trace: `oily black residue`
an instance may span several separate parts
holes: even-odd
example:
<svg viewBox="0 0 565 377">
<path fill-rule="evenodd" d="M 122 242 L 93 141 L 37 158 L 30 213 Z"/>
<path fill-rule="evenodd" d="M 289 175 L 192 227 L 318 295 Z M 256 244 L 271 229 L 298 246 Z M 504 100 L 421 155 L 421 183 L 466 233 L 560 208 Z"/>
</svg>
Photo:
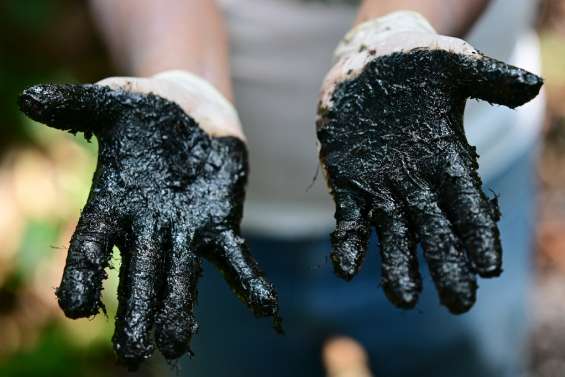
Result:
<svg viewBox="0 0 565 377">
<path fill-rule="evenodd" d="M 441 302 L 453 313 L 464 313 L 475 303 L 477 285 L 475 276 L 494 277 L 502 273 L 502 253 L 497 222 L 500 217 L 496 200 L 489 200 L 482 190 L 475 148 L 468 144 L 463 127 L 463 113 L 467 98 L 472 97 L 511 107 L 518 106 L 537 96 L 543 80 L 535 75 L 481 55 L 465 56 L 438 50 L 418 49 L 377 58 L 368 64 L 358 77 L 338 84 L 333 94 L 331 108 L 319 108 L 318 137 L 321 144 L 320 159 L 336 204 L 336 229 L 331 236 L 333 247 L 331 256 L 337 275 L 350 280 L 359 269 L 366 251 L 370 229 L 374 226 L 379 237 L 382 260 L 382 286 L 390 302 L 403 308 L 415 307 L 422 286 L 416 254 L 417 243 L 421 244 Z"/>
<path fill-rule="evenodd" d="M 102 309 L 101 292 L 113 245 L 119 246 L 122 257 L 118 295 L 119 300 L 113 344 L 119 359 L 133 369 L 143 360 L 150 357 L 156 345 L 166 358 L 173 359 L 189 352 L 190 339 L 198 327 L 192 313 L 196 304 L 197 282 L 201 272 L 201 257 L 205 257 L 218 267 L 235 293 L 259 316 L 273 316 L 276 328 L 280 328 L 276 293 L 257 265 L 239 231 L 248 171 L 246 145 L 235 137 L 209 137 L 177 105 L 158 96 L 137 94 L 94 85 L 39 85 L 25 90 L 20 99 L 20 107 L 28 116 L 47 125 L 72 132 L 82 131 L 86 135 L 95 134 L 99 142 L 99 156 L 89 198 L 72 239 L 61 284 L 57 291 L 60 306 L 69 318 L 94 316 Z"/>
</svg>

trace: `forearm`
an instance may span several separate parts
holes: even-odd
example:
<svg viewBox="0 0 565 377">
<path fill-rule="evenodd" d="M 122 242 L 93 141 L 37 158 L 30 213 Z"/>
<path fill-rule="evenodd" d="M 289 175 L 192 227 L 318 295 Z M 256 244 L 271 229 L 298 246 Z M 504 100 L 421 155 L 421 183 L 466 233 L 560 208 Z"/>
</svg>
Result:
<svg viewBox="0 0 565 377">
<path fill-rule="evenodd" d="M 446 35 L 462 37 L 468 31 L 484 10 L 489 3 L 489 0 L 410 0 L 364 0 L 361 4 L 355 24 L 358 24 L 371 19 L 382 16 L 394 11 L 405 10 L 415 11 L 423 15 L 432 25 L 438 33 Z"/>
<path fill-rule="evenodd" d="M 233 100 L 229 71 L 228 50 L 228 40 L 222 16 L 214 0 L 91 0 L 95 20 L 99 26 L 113 57 L 118 65 L 128 73 L 138 76 L 148 76 L 165 70 L 178 69 L 190 71 L 207 80 L 229 99 Z"/>
</svg>

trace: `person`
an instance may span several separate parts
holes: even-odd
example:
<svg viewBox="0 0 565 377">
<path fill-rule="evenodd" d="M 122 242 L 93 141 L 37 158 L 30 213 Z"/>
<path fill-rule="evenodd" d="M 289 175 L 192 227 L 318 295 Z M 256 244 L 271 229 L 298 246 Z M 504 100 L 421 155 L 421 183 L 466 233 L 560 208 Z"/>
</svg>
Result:
<svg viewBox="0 0 565 377">
<path fill-rule="evenodd" d="M 321 344 L 332 335 L 341 334 L 357 339 L 366 348 L 377 376 L 516 376 L 522 372 L 528 324 L 527 293 L 532 274 L 530 255 L 535 214 L 535 159 L 543 113 L 543 96 L 514 111 L 481 103 L 471 103 L 466 113 L 465 130 L 471 145 L 476 145 L 485 189 L 497 192 L 503 216 L 499 224 L 502 246 L 505 250 L 504 273 L 497 279 L 482 280 L 476 305 L 466 314 L 454 316 L 439 304 L 429 273 L 421 267 L 424 288 L 415 310 L 403 311 L 391 305 L 379 288 L 377 240 L 373 235 L 364 267 L 348 285 L 333 276 L 327 258 L 334 206 L 323 179 L 317 177 L 317 152 L 314 126 L 321 82 L 332 66 L 332 52 L 352 25 L 367 25 L 396 11 L 413 11 L 419 15 L 401 17 L 400 27 L 436 34 L 462 37 L 486 54 L 537 73 L 539 69 L 537 40 L 531 28 L 536 2 L 527 0 L 475 0 L 466 2 L 438 0 L 371 0 L 357 1 L 303 0 L 159 0 L 91 0 L 92 11 L 118 67 L 133 77 L 156 77 L 176 84 L 169 86 L 157 81 L 137 81 L 133 78 L 109 78 L 101 84 L 173 98 L 189 114 L 203 103 L 178 93 L 187 71 L 209 83 L 237 107 L 244 133 L 229 116 L 225 127 L 210 133 L 245 135 L 250 155 L 250 174 L 243 223 L 244 233 L 257 260 L 277 290 L 287 335 L 281 337 L 269 330 L 267 322 L 252 319 L 214 273 L 206 273 L 199 286 L 200 333 L 192 341 L 193 358 L 183 363 L 183 370 L 191 376 L 257 376 L 322 375 L 320 356 Z M 353 59 L 365 48 L 357 44 Z M 353 32 L 350 41 L 362 34 Z"/>
</svg>

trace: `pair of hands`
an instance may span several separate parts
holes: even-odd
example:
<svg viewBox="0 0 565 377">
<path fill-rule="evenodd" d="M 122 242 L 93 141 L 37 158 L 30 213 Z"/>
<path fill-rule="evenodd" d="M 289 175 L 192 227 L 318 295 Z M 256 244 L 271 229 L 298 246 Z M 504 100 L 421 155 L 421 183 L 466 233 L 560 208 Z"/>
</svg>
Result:
<svg viewBox="0 0 565 377">
<path fill-rule="evenodd" d="M 202 256 L 220 268 L 232 290 L 259 316 L 272 316 L 279 325 L 276 292 L 264 277 L 239 232 L 248 169 L 245 141 L 237 126 L 237 115 L 226 101 L 210 87 L 191 76 L 168 74 L 147 79 L 113 78 L 94 85 L 39 85 L 25 90 L 20 99 L 20 107 L 31 118 L 56 128 L 98 137 L 99 159 L 89 198 L 72 239 L 63 278 L 57 293 L 61 307 L 70 318 L 89 317 L 103 309 L 100 294 L 112 247 L 117 244 L 122 255 L 114 347 L 119 359 L 134 367 L 153 353 L 155 343 L 167 358 L 175 358 L 189 351 L 190 338 L 198 328 L 192 314 Z M 375 226 L 381 246 L 383 288 L 390 301 L 403 309 L 415 306 L 421 287 L 415 246 L 421 243 L 442 304 L 455 314 L 468 310 L 475 303 L 476 275 L 491 277 L 501 273 L 501 247 L 496 223 L 499 216 L 497 205 L 482 192 L 475 149 L 466 142 L 462 119 L 466 98 L 473 97 L 515 108 L 536 96 L 543 82 L 539 77 L 480 54 L 462 40 L 437 35 L 425 20 L 414 13 L 398 13 L 361 25 L 348 34 L 336 52 L 337 62 L 323 83 L 316 130 L 320 144 L 320 160 L 336 205 L 336 229 L 332 234 L 332 259 L 337 275 L 350 280 L 361 267 L 371 229 Z"/>
</svg>

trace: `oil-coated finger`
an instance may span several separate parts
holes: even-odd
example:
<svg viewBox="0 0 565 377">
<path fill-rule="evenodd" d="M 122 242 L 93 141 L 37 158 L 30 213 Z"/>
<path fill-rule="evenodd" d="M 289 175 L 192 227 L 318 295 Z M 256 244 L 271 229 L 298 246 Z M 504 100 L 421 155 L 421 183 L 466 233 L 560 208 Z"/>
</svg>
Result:
<svg viewBox="0 0 565 377">
<path fill-rule="evenodd" d="M 457 234 L 462 241 L 468 253 L 475 271 L 482 277 L 492 277 L 499 276 L 502 271 L 502 250 L 499 232 L 496 222 L 498 211 L 480 189 L 480 179 L 472 174 L 465 165 L 456 158 L 452 158 L 448 165 L 441 186 L 441 206 L 448 215 L 450 221 L 453 225 Z"/>
<path fill-rule="evenodd" d="M 234 230 L 224 230 L 219 234 L 214 236 L 212 248 L 215 250 L 207 254 L 207 258 L 217 266 L 223 274 L 229 285 L 242 301 L 246 303 L 256 316 L 273 316 L 276 326 L 278 319 L 278 302 L 276 293 L 271 283 L 266 280 L 256 261 L 251 255 L 247 244 L 244 239 L 237 234 Z"/>
<path fill-rule="evenodd" d="M 115 231 L 115 221 L 111 219 L 109 215 L 94 205 L 88 204 L 84 209 L 70 243 L 64 272 L 61 283 L 56 292 L 58 299 L 59 305 L 67 317 L 74 318 L 89 317 L 97 314 L 100 309 L 105 310 L 101 298 L 103 282 L 107 275 L 105 269 L 109 264 Z"/>
<path fill-rule="evenodd" d="M 475 57 L 467 57 L 461 54 L 459 65 L 463 73 L 464 86 L 470 97 L 484 100 L 489 102 L 507 106 L 513 108 L 522 105 L 532 99 L 538 94 L 543 83 L 543 79 L 536 75 L 527 71 L 483 55 L 478 55 Z"/>
<path fill-rule="evenodd" d="M 18 100 L 20 108 L 26 115 L 35 120 L 51 127 L 74 132 L 95 132 L 96 128 L 116 115 L 121 109 L 118 99 L 122 92 L 113 90 L 107 87 L 90 84 L 79 85 L 75 84 L 57 85 L 35 85 L 23 91 Z"/>
<path fill-rule="evenodd" d="M 441 303 L 449 309 L 451 313 L 458 314 L 468 311 L 475 303 L 477 285 L 475 276 L 471 269 L 467 256 L 460 241 L 455 235 L 451 224 L 447 219 L 437 203 L 437 198 L 430 189 L 420 184 L 414 185 L 406 179 L 400 189 L 405 197 L 407 208 L 422 244 L 430 272 L 436 286 Z"/>
<path fill-rule="evenodd" d="M 121 250 L 124 267 L 120 272 L 119 302 L 117 315 L 115 332 L 113 337 L 114 349 L 120 361 L 135 369 L 140 362 L 150 357 L 154 349 L 153 342 L 150 335 L 153 325 L 157 302 L 157 290 L 161 282 L 163 238 L 164 232 L 153 218 L 148 217 L 136 220 L 132 228 L 132 239 L 126 250 Z"/>
<path fill-rule="evenodd" d="M 330 255 L 336 274 L 346 280 L 351 280 L 359 270 L 366 254 L 370 232 L 370 226 L 366 206 L 363 200 L 355 193 L 344 188 L 335 188 L 333 194 L 336 208 L 335 213 L 336 227 L 331 236 L 332 250 Z"/>
<path fill-rule="evenodd" d="M 416 253 L 417 244 L 406 222 L 406 216 L 403 212 L 391 199 L 386 205 L 373 211 L 376 215 L 374 220 L 379 239 L 380 247 L 382 275 L 382 287 L 389 301 L 398 307 L 406 309 L 412 308 L 416 305 L 422 286 Z"/>
<path fill-rule="evenodd" d="M 155 336 L 157 345 L 164 356 L 168 359 L 175 359 L 190 351 L 190 341 L 192 336 L 197 330 L 198 326 L 193 314 L 194 307 L 197 299 L 197 282 L 201 272 L 200 258 L 190 251 L 191 238 L 189 230 L 173 231 L 170 246 L 170 250 L 166 250 L 168 256 L 165 265 L 166 277 L 163 292 L 160 298 L 160 307 L 155 320 Z"/>
</svg>

